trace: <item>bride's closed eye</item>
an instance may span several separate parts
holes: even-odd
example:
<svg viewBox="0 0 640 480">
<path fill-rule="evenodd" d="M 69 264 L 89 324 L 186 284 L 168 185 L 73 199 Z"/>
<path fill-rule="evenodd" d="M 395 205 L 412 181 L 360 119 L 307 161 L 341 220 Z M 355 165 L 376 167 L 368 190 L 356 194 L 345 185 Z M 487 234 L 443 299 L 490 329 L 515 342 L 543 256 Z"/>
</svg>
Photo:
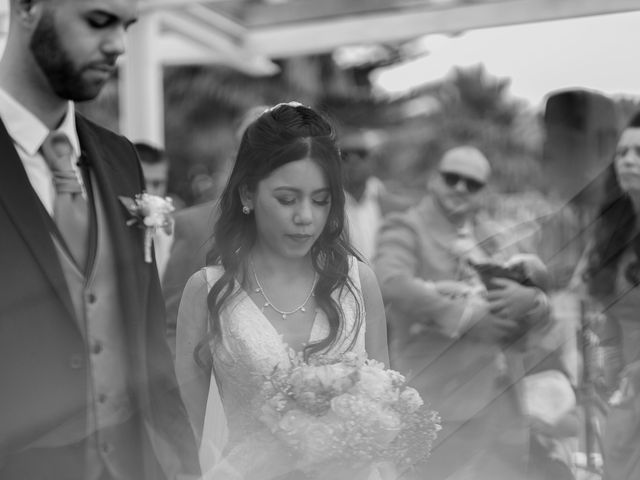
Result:
<svg viewBox="0 0 640 480">
<path fill-rule="evenodd" d="M 295 203 L 296 199 L 295 197 L 276 197 L 277 200 L 280 204 L 285 205 L 292 205 Z"/>
<path fill-rule="evenodd" d="M 321 206 L 325 206 L 331 203 L 331 199 L 330 195 L 329 195 L 319 198 L 314 198 L 313 201 L 316 205 Z"/>
<path fill-rule="evenodd" d="M 325 206 L 331 203 L 331 196 L 325 196 L 320 198 L 312 198 L 313 203 L 319 206 Z M 296 201 L 296 197 L 276 197 L 277 201 L 282 205 L 286 206 L 293 205 Z"/>
</svg>

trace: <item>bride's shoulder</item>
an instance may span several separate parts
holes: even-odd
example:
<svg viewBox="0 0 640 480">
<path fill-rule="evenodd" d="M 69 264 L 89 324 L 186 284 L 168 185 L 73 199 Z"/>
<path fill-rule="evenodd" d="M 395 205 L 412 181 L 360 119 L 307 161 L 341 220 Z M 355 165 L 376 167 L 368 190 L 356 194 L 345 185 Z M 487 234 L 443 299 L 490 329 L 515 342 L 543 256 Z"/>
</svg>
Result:
<svg viewBox="0 0 640 480">
<path fill-rule="evenodd" d="M 222 276 L 224 272 L 224 268 L 219 265 L 214 265 L 212 266 L 208 266 L 201 269 L 200 271 L 204 278 L 209 288 L 210 289 Z"/>
<path fill-rule="evenodd" d="M 224 270 L 222 266 L 208 266 L 202 268 L 191 275 L 185 287 L 195 290 L 199 290 L 205 288 L 209 290 L 223 274 Z"/>
<path fill-rule="evenodd" d="M 376 277 L 370 265 L 354 256 L 349 256 L 349 275 L 351 279 L 358 288 L 360 288 L 367 284 L 371 282 L 371 280 L 376 278 Z"/>
<path fill-rule="evenodd" d="M 188 284 L 203 285 L 208 285 L 210 289 L 212 285 L 218 281 L 224 272 L 224 268 L 219 265 L 208 265 L 210 266 L 203 267 L 199 270 L 189 277 Z"/>
</svg>

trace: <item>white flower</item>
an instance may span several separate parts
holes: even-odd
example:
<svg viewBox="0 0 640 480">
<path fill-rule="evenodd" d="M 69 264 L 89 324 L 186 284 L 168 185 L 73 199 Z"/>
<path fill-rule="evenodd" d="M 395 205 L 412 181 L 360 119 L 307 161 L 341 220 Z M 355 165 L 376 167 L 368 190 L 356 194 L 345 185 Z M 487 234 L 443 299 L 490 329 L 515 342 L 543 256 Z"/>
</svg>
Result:
<svg viewBox="0 0 640 480">
<path fill-rule="evenodd" d="M 279 423 L 280 428 L 286 432 L 292 433 L 296 433 L 305 430 L 311 421 L 310 416 L 298 410 L 289 410 L 282 418 Z"/>
<path fill-rule="evenodd" d="M 167 234 L 171 234 L 173 227 L 173 219 L 170 214 L 175 210 L 172 199 L 168 197 L 164 198 L 146 193 L 136 195 L 134 199 L 120 196 L 119 198 L 131 215 L 131 219 L 127 221 L 127 225 L 138 225 L 145 229 L 144 248 L 145 262 L 151 263 L 151 252 L 152 236 L 158 228 L 163 228 Z"/>
<path fill-rule="evenodd" d="M 371 364 L 367 363 L 359 370 L 359 379 L 356 386 L 358 390 L 366 394 L 374 399 L 386 402 L 392 402 L 398 399 L 398 390 L 392 384 L 391 378 L 384 369 L 379 368 L 377 364 Z"/>
<path fill-rule="evenodd" d="M 419 409 L 424 403 L 424 402 L 419 393 L 414 388 L 410 387 L 405 387 L 400 394 L 400 399 L 404 404 L 409 412 L 413 413 Z"/>
<path fill-rule="evenodd" d="M 439 427 L 437 412 L 420 408 L 424 403 L 416 390 L 405 386 L 405 378 L 398 372 L 386 369 L 382 363 L 372 360 L 363 360 L 354 355 L 346 355 L 338 359 L 314 355 L 308 364 L 302 359 L 295 359 L 288 368 L 277 368 L 267 379 L 258 413 L 261 419 L 274 435 L 311 467 L 330 462 L 384 460 L 408 466 L 427 458 Z"/>
<path fill-rule="evenodd" d="M 388 409 L 381 412 L 378 417 L 378 422 L 381 427 L 386 430 L 399 430 L 402 424 L 399 414 Z"/>
</svg>

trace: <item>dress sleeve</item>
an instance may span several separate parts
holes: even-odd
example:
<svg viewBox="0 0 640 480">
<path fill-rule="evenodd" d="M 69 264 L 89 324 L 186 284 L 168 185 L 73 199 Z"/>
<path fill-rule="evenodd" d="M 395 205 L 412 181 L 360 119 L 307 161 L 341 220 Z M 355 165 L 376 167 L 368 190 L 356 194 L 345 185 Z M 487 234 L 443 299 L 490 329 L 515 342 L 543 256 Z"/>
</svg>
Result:
<svg viewBox="0 0 640 480">
<path fill-rule="evenodd" d="M 181 392 L 187 409 L 192 427 L 200 445 L 199 450 L 200 463 L 203 474 L 210 471 L 221 461 L 221 454 L 228 437 L 228 429 L 222 401 L 212 369 L 206 370 L 196 362 L 195 353 L 196 348 L 208 333 L 209 317 L 207 297 L 212 280 L 207 276 L 207 269 L 203 269 L 192 276 L 186 284 L 178 312 L 176 347 L 176 369 Z"/>
<path fill-rule="evenodd" d="M 178 313 L 176 336 L 176 375 L 183 400 L 186 407 L 190 422 L 198 442 L 201 438 L 210 373 L 197 363 L 195 354 L 197 346 L 207 335 L 208 312 L 207 303 L 208 286 L 205 271 L 201 269 L 189 279 L 185 287 L 181 300 Z"/>
</svg>

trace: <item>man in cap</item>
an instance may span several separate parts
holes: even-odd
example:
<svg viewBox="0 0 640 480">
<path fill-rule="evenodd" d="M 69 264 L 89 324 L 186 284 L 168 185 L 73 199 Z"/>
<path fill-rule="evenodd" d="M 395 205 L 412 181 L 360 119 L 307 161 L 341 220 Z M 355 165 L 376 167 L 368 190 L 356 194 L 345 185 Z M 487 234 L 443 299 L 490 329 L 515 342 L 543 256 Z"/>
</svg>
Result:
<svg viewBox="0 0 640 480">
<path fill-rule="evenodd" d="M 366 260 L 370 261 L 374 258 L 377 234 L 380 226 L 385 215 L 393 211 L 401 211 L 416 203 L 413 198 L 396 194 L 387 189 L 384 183 L 374 175 L 373 166 L 375 153 L 380 141 L 379 135 L 372 131 L 354 131 L 344 136 L 340 141 L 340 146 L 343 169 L 345 197 L 345 211 L 348 222 L 350 241 L 363 256 Z"/>
<path fill-rule="evenodd" d="M 491 174 L 489 162 L 479 150 L 470 146 L 460 146 L 447 151 L 428 181 L 429 195 L 418 205 L 402 213 L 390 213 L 380 231 L 374 264 L 388 311 L 392 342 L 390 350 L 392 367 L 407 375 L 409 381 L 441 415 L 443 429 L 439 434 L 431 457 L 422 471 L 417 469 L 415 478 L 439 478 L 508 479 L 523 478 L 526 472 L 529 431 L 519 403 L 518 382 L 524 374 L 522 356 L 527 346 L 527 325 L 544 324 L 548 316 L 548 305 L 543 290 L 504 278 L 494 278 L 490 289 L 485 286 L 473 265 L 489 262 L 505 263 L 518 248 L 509 246 L 481 209 L 481 197 Z"/>
<path fill-rule="evenodd" d="M 217 194 L 215 199 L 186 208 L 177 212 L 175 216 L 174 234 L 166 267 L 164 274 L 161 278 L 166 310 L 167 338 L 171 351 L 175 356 L 176 326 L 178 311 L 183 290 L 190 276 L 206 265 L 206 255 L 213 245 L 213 229 L 217 215 Z M 246 128 L 264 112 L 270 107 L 263 105 L 258 105 L 250 108 L 240 116 L 235 132 L 236 145 L 239 145 Z M 219 173 L 218 184 L 224 187 L 234 159 L 229 159 L 228 163 L 223 166 Z"/>
</svg>

